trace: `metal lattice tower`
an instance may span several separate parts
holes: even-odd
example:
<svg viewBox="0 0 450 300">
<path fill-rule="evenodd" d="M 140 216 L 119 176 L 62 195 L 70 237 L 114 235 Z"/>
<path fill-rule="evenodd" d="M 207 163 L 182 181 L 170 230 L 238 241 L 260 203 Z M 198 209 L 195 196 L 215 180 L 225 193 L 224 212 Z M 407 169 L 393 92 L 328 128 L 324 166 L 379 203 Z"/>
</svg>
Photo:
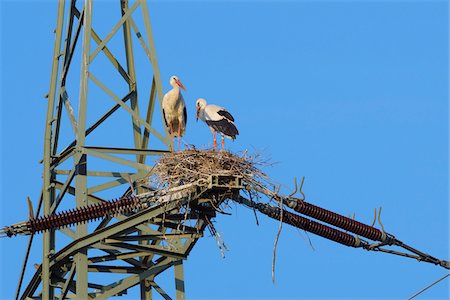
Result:
<svg viewBox="0 0 450 300">
<path fill-rule="evenodd" d="M 296 180 L 294 193 L 288 196 L 281 196 L 261 185 L 251 185 L 241 175 L 211 174 L 194 182 L 178 182 L 166 189 L 154 190 L 147 185 L 146 179 L 152 175 L 152 159 L 173 149 L 172 140 L 163 124 L 156 121 L 161 115 L 162 87 L 146 0 L 117 0 L 117 20 L 93 19 L 93 1 L 59 0 L 58 5 L 57 23 L 44 139 L 43 188 L 36 214 L 32 213 L 27 221 L 0 228 L 0 236 L 30 235 L 29 242 L 16 295 L 19 299 L 91 299 L 125 295 L 130 288 L 139 286 L 141 299 L 151 299 L 154 290 L 167 300 L 173 293 L 177 299 L 184 299 L 184 262 L 207 226 L 213 234 L 214 228 L 211 222 L 222 203 L 230 199 L 264 215 L 349 247 L 401 256 L 450 269 L 450 262 L 441 260 L 404 243 L 385 231 L 378 212 L 378 219 L 381 229 L 365 224 L 306 202 L 302 191 L 303 179 L 299 190 L 303 198 L 293 197 L 298 190 Z M 42 262 L 22 292 L 21 287 L 34 234 L 43 232 Z M 157 282 L 157 276 L 174 266 L 174 293 L 167 292 Z M 280 207 L 252 200 L 252 191 L 275 200 Z M 110 21 L 112 25 L 104 32 L 96 31 L 96 24 L 103 28 Z M 118 132 L 120 127 L 128 127 L 123 139 Z M 402 248 L 404 252 L 387 249 L 391 246 Z M 119 125 L 110 126 L 120 114 Z M 239 194 L 242 190 L 247 191 L 250 199 Z M 137 59 L 138 47 L 141 51 L 141 58 Z M 108 98 L 107 106 L 100 98 Z M 86 223 L 101 218 L 97 223 Z M 75 230 L 67 227 L 76 224 Z"/>
<path fill-rule="evenodd" d="M 132 194 L 145 192 L 145 185 L 139 183 L 151 174 L 151 163 L 146 162 L 149 157 L 159 155 L 172 148 L 171 139 L 164 127 L 153 122 L 155 114 L 161 114 L 161 104 L 163 92 L 146 0 L 137 0 L 130 3 L 126 0 L 117 1 L 117 17 L 107 34 L 101 35 L 94 27 L 93 0 L 77 1 L 59 0 L 46 123 L 45 127 L 43 189 L 37 214 L 43 204 L 43 216 L 53 215 L 60 208 L 83 207 L 108 200 L 100 195 L 112 195 L 108 191 L 122 187 L 122 195 L 115 192 L 116 198 Z M 181 231 L 176 217 L 180 209 L 180 202 L 163 206 L 155 206 L 137 214 L 106 217 L 94 226 L 79 223 L 74 230 L 67 228 L 43 232 L 42 263 L 19 297 L 41 297 L 45 299 L 64 298 L 70 293 L 78 299 L 105 298 L 126 293 L 127 289 L 140 284 L 141 299 L 150 299 L 154 289 L 167 299 L 168 295 L 155 281 L 155 276 L 173 266 L 175 271 L 176 299 L 184 299 L 183 262 L 207 225 L 204 218 L 193 218 L 194 225 L 189 234 Z M 121 140 L 115 140 L 115 132 L 109 132 L 108 139 L 112 139 L 118 146 L 106 146 L 97 131 L 107 128 L 111 118 L 121 112 L 128 115 L 129 123 L 124 122 L 123 127 L 129 126 L 129 135 L 133 146 L 120 146 Z M 134 59 L 138 46 L 148 59 L 146 70 L 147 77 L 138 83 L 137 68 L 143 64 Z M 98 97 L 91 94 L 92 87 L 104 91 L 102 98 L 109 98 L 109 108 L 102 112 L 97 109 Z M 120 278 L 107 283 L 95 281 L 103 279 L 95 273 L 107 274 L 116 273 Z M 118 78 L 123 87 L 120 94 L 114 90 L 118 82 L 106 82 L 113 77 Z M 162 247 L 162 237 L 171 236 L 172 242 L 169 247 Z M 63 235 L 71 241 L 63 248 L 57 238 Z M 151 85 L 146 95 L 137 88 Z M 25 260 L 24 269 L 32 241 L 31 237 Z M 161 222 L 162 213 L 166 218 L 172 222 Z M 22 275 L 17 293 L 21 292 Z M 106 71 L 105 62 L 109 65 L 111 71 Z M 77 59 L 82 67 L 77 69 Z M 154 149 L 159 144 L 160 149 Z"/>
</svg>

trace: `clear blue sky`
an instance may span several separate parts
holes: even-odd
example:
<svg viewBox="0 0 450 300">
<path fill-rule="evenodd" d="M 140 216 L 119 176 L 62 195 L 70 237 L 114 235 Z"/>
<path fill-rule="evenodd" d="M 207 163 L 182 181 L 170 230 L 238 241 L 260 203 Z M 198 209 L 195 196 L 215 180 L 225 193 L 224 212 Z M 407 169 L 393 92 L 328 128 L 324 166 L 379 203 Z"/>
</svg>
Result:
<svg viewBox="0 0 450 300">
<path fill-rule="evenodd" d="M 199 96 L 228 108 L 235 117 L 240 133 L 236 142 L 226 144 L 232 151 L 264 151 L 276 164 L 266 171 L 273 179 L 291 186 L 294 177 L 306 176 L 304 190 L 308 201 L 345 215 L 355 213 L 359 221 L 370 223 L 374 207 L 383 207 L 382 219 L 386 230 L 401 240 L 442 259 L 449 259 L 448 92 L 449 72 L 448 1 L 160 1 L 148 3 L 165 91 L 169 90 L 168 77 L 177 74 L 188 90 L 184 94 L 188 106 L 189 122 L 184 142 L 203 147 L 211 143 L 210 131 L 202 123 L 195 123 L 195 101 Z M 208 236 L 199 242 L 185 265 L 187 299 L 237 298 L 316 299 L 404 299 L 446 273 L 445 269 L 407 259 L 345 247 L 310 234 L 315 251 L 309 246 L 305 233 L 285 225 L 278 246 L 275 286 L 271 281 L 272 249 L 279 223 L 259 216 L 260 226 L 256 226 L 252 211 L 242 207 L 232 207 L 233 216 L 219 216 L 216 226 L 230 249 L 222 260 L 214 239 Z M 1 1 L 1 86 L 1 171 L 0 226 L 9 225 L 27 218 L 26 196 L 30 196 L 36 205 L 41 187 L 43 141 L 46 101 L 43 97 L 48 92 L 56 19 L 56 1 Z M 13 297 L 28 237 L 0 239 L 0 299 Z M 94 27 L 106 33 L 111 25 L 100 20 L 101 13 L 118 13 L 118 4 L 110 1 L 94 2 Z M 449 282 L 448 278 L 418 299 L 445 299 L 449 297 Z M 40 246 L 36 242 L 29 263 L 41 263 Z M 161 276 L 159 285 L 172 287 L 170 277 Z M 120 133 L 128 122 L 109 129 Z"/>
</svg>

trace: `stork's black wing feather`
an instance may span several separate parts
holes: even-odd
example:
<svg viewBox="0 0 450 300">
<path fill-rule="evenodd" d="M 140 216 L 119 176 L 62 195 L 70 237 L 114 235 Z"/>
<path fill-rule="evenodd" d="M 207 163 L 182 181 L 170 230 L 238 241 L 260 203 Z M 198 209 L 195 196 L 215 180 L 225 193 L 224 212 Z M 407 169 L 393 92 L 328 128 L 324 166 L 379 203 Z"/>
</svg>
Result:
<svg viewBox="0 0 450 300">
<path fill-rule="evenodd" d="M 166 119 L 165 110 L 163 109 L 162 111 L 165 124 L 168 129 L 169 125 Z"/>
<path fill-rule="evenodd" d="M 228 111 L 224 110 L 219 110 L 221 111 L 216 112 L 220 115 L 233 122 L 234 122 L 234 118 L 233 117 Z"/>
<path fill-rule="evenodd" d="M 217 121 L 207 120 L 206 121 L 207 125 L 211 127 L 216 131 L 230 137 L 230 138 L 235 139 L 237 134 L 239 134 L 238 130 L 234 124 L 234 123 L 225 118 L 222 119 Z"/>
<path fill-rule="evenodd" d="M 187 112 L 186 107 L 184 107 L 183 112 L 184 118 L 184 122 L 186 126 L 187 123 Z"/>
</svg>

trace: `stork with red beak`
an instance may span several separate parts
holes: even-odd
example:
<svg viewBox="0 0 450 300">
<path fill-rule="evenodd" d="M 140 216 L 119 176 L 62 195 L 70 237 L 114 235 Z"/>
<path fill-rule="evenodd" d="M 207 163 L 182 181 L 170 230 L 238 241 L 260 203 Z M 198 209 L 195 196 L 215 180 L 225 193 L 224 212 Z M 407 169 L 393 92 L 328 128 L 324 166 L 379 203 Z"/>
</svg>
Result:
<svg viewBox="0 0 450 300">
<path fill-rule="evenodd" d="M 216 150 L 216 132 L 220 133 L 222 138 L 221 142 L 222 146 L 222 150 L 224 150 L 224 137 L 234 140 L 239 133 L 237 128 L 234 123 L 234 119 L 232 115 L 224 108 L 213 104 L 208 105 L 205 99 L 199 98 L 196 103 L 196 120 L 200 119 L 206 123 L 210 129 L 213 134 L 213 149 Z"/>
<path fill-rule="evenodd" d="M 174 145 L 174 136 L 178 137 L 178 151 L 180 148 L 180 138 L 185 134 L 185 130 L 187 121 L 187 115 L 186 106 L 182 95 L 179 88 L 186 90 L 182 83 L 180 81 L 177 76 L 172 76 L 170 79 L 170 84 L 173 88 L 165 94 L 162 101 L 163 115 L 166 127 L 168 128 L 170 133 L 172 137 L 172 145 Z"/>
</svg>

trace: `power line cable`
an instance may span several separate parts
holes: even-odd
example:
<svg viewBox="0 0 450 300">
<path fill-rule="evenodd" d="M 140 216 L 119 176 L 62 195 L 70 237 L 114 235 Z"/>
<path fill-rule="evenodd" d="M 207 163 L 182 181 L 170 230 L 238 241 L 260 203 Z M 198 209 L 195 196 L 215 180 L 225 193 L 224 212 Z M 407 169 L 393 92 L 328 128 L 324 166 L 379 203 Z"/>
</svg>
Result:
<svg viewBox="0 0 450 300">
<path fill-rule="evenodd" d="M 441 278 L 429 285 L 424 288 L 406 300 L 410 300 L 416 297 L 425 291 L 432 287 L 436 284 L 443 280 L 449 276 L 450 276 L 450 272 L 449 274 L 447 274 Z"/>
</svg>

